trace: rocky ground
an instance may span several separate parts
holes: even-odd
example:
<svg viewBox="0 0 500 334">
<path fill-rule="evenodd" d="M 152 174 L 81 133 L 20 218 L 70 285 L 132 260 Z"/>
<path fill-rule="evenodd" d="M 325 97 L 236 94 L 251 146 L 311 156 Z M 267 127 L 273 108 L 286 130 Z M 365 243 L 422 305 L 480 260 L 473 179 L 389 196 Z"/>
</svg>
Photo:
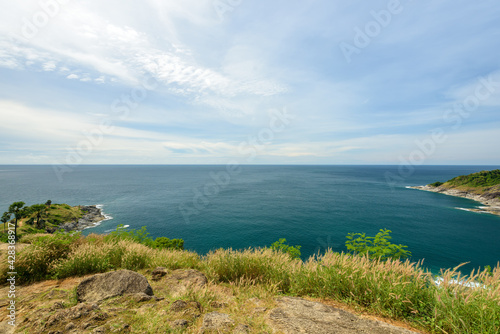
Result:
<svg viewBox="0 0 500 334">
<path fill-rule="evenodd" d="M 467 209 L 471 211 L 483 213 L 489 213 L 497 215 L 500 215 L 500 201 L 497 197 L 493 197 L 489 194 L 480 195 L 475 193 L 457 189 L 442 187 L 435 187 L 428 185 L 423 186 L 419 186 L 411 187 L 409 188 L 420 190 L 427 191 L 444 194 L 452 196 L 460 197 L 469 199 L 474 200 L 483 204 L 484 206 L 473 209 Z"/>
<path fill-rule="evenodd" d="M 78 221 L 71 222 L 67 222 L 59 227 L 63 229 L 67 232 L 74 231 L 81 231 L 87 228 L 96 226 L 96 224 L 106 219 L 106 218 L 103 214 L 101 209 L 94 205 L 90 206 L 79 206 L 85 213 Z"/>
<path fill-rule="evenodd" d="M 0 325 L 0 333 L 167 333 L 309 333 L 313 334 L 332 333 L 346 334 L 351 333 L 375 333 L 409 334 L 422 332 L 408 329 L 405 324 L 393 324 L 364 315 L 355 314 L 329 302 L 290 297 L 271 295 L 255 287 L 242 288 L 229 284 L 216 284 L 208 281 L 204 274 L 196 270 L 179 270 L 169 271 L 163 268 L 158 268 L 153 271 L 146 271 L 143 275 L 134 271 L 122 270 L 78 278 L 41 282 L 19 288 L 18 294 L 17 325 L 15 329 L 7 324 L 7 288 L 0 289 Z"/>
</svg>

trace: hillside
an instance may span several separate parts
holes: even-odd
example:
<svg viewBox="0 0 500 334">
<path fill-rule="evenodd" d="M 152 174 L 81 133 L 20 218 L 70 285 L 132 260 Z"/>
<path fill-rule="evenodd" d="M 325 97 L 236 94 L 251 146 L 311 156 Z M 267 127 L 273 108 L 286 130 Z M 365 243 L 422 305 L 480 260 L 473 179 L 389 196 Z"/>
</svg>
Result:
<svg viewBox="0 0 500 334">
<path fill-rule="evenodd" d="M 500 169 L 489 171 L 483 171 L 467 175 L 458 176 L 443 183 L 438 182 L 428 185 L 431 186 L 437 186 L 443 189 L 455 189 L 474 193 L 491 199 L 500 197 Z"/>
<path fill-rule="evenodd" d="M 500 169 L 489 171 L 483 171 L 466 175 L 461 175 L 444 182 L 439 181 L 423 186 L 410 187 L 410 188 L 440 193 L 453 196 L 461 197 L 474 200 L 482 203 L 485 206 L 472 209 L 468 209 L 469 211 L 480 212 L 486 212 L 497 215 L 500 215 Z"/>
</svg>

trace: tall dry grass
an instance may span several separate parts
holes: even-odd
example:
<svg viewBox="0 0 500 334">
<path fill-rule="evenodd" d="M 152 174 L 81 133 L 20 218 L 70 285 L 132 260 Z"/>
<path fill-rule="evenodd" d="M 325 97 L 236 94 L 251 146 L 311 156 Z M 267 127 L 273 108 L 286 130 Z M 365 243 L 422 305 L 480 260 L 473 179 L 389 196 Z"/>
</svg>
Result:
<svg viewBox="0 0 500 334">
<path fill-rule="evenodd" d="M 459 267 L 441 272 L 443 282 L 437 287 L 431 274 L 418 263 L 397 260 L 377 261 L 365 257 L 327 251 L 324 255 L 312 257 L 306 262 L 293 258 L 288 254 L 269 249 L 250 249 L 239 251 L 230 249 L 213 251 L 203 257 L 188 251 L 153 249 L 130 240 L 111 240 L 100 235 L 78 236 L 53 235 L 32 237 L 30 245 L 16 256 L 16 270 L 21 281 L 33 281 L 49 278 L 59 278 L 94 273 L 123 268 L 137 270 L 162 266 L 169 269 L 190 268 L 200 269 L 215 282 L 228 282 L 239 288 L 246 286 L 258 286 L 273 292 L 302 296 L 308 296 L 332 299 L 371 310 L 375 313 L 407 321 L 435 333 L 500 333 L 500 264 L 490 273 L 486 271 L 474 272 L 467 276 L 461 275 Z M 6 278 L 7 267 L 0 263 L 2 280 Z"/>
</svg>

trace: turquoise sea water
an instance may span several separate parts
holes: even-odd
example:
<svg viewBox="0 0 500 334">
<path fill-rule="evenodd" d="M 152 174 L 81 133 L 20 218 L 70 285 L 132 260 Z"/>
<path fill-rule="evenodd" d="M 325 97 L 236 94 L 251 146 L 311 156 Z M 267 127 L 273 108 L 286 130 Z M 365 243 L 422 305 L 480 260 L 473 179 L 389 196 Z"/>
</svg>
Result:
<svg viewBox="0 0 500 334">
<path fill-rule="evenodd" d="M 146 225 L 152 237 L 162 236 L 185 239 L 185 248 L 203 254 L 219 247 L 237 249 L 269 245 L 280 238 L 286 238 L 290 244 L 301 245 L 303 258 L 330 248 L 336 251 L 344 251 L 345 236 L 350 232 L 364 232 L 373 235 L 382 227 L 392 230 L 393 242 L 407 245 L 413 254 L 412 260 L 425 259 L 424 264 L 435 272 L 442 268 L 453 267 L 463 262 L 469 262 L 464 271 L 486 265 L 495 266 L 500 259 L 500 217 L 461 210 L 456 208 L 473 208 L 481 204 L 470 200 L 410 189 L 405 186 L 421 185 L 479 171 L 500 168 L 496 166 L 421 166 L 411 170 L 398 170 L 398 166 L 241 166 L 234 171 L 224 166 L 111 166 L 73 166 L 59 179 L 52 166 L 0 166 L 0 211 L 5 211 L 12 202 L 21 200 L 30 205 L 51 199 L 54 203 L 81 204 L 102 204 L 105 212 L 114 218 L 84 232 L 106 233 L 122 223 L 136 229 Z"/>
</svg>

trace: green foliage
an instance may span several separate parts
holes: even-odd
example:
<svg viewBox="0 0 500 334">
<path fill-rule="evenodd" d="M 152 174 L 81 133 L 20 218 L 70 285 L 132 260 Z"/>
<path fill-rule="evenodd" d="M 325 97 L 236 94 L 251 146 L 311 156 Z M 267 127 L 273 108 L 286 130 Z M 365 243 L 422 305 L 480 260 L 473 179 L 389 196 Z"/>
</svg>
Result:
<svg viewBox="0 0 500 334">
<path fill-rule="evenodd" d="M 35 239 L 30 247 L 27 248 L 16 257 L 16 269 L 20 282 L 31 282 L 45 279 L 50 277 L 49 269 L 53 263 L 67 257 L 73 244 L 80 238 L 80 234 L 78 233 L 71 235 L 57 232 L 54 234 L 45 236 L 41 236 Z"/>
<path fill-rule="evenodd" d="M 180 239 L 171 239 L 164 237 L 160 237 L 156 238 L 153 244 L 153 247 L 159 249 L 172 249 L 183 250 L 184 242 L 184 240 Z"/>
<path fill-rule="evenodd" d="M 487 187 L 496 185 L 500 184 L 500 169 L 489 171 L 483 171 L 476 173 L 456 177 L 446 182 L 455 186 L 483 187 Z"/>
<path fill-rule="evenodd" d="M 438 187 L 444 184 L 445 183 L 441 182 L 438 181 L 430 184 L 429 185 L 433 187 Z"/>
<path fill-rule="evenodd" d="M 279 241 L 274 242 L 269 248 L 275 251 L 279 251 L 290 255 L 292 259 L 296 259 L 300 258 L 301 254 L 300 250 L 301 246 L 299 245 L 291 246 L 287 244 L 286 243 L 286 239 L 284 238 L 280 238 Z"/>
<path fill-rule="evenodd" d="M 407 250 L 407 246 L 392 244 L 389 240 L 393 238 L 390 235 L 391 231 L 387 229 L 381 229 L 379 233 L 377 233 L 375 237 L 366 236 L 365 233 L 349 233 L 347 237 L 348 240 L 344 243 L 349 251 L 355 254 L 359 254 L 366 255 L 370 258 L 375 259 L 379 258 L 383 260 L 405 258 L 411 256 L 411 252 Z"/>
<path fill-rule="evenodd" d="M 141 229 L 137 230 L 133 229 L 129 230 L 125 229 L 123 223 L 117 226 L 116 230 L 111 232 L 107 237 L 108 240 L 128 240 L 136 242 L 147 246 L 151 248 L 164 249 L 173 249 L 182 250 L 184 246 L 184 240 L 180 239 L 171 239 L 164 237 L 159 237 L 155 239 L 150 238 L 145 225 L 141 227 Z"/>
</svg>

